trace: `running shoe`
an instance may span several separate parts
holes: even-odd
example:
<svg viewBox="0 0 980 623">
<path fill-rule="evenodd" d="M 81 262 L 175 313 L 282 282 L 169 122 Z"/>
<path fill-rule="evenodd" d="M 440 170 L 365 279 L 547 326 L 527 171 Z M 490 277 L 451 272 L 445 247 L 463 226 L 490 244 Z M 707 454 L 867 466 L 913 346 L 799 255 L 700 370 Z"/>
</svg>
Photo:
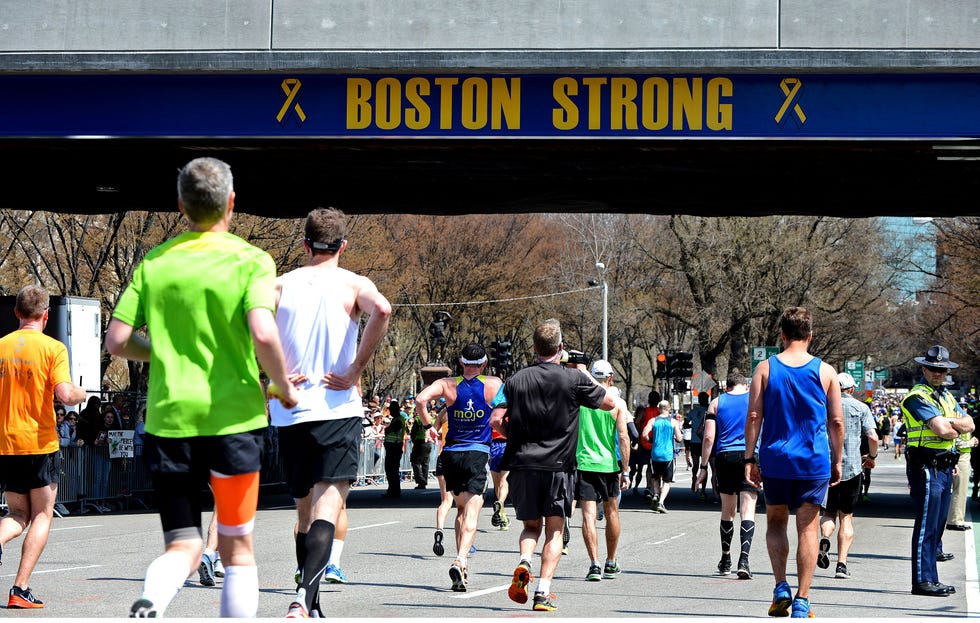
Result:
<svg viewBox="0 0 980 623">
<path fill-rule="evenodd" d="M 211 587 L 215 585 L 215 580 L 213 564 L 209 557 L 203 555 L 198 569 L 199 573 L 200 585 Z"/>
<path fill-rule="evenodd" d="M 787 582 L 783 581 L 776 584 L 773 593 L 773 599 L 768 612 L 769 616 L 778 617 L 784 617 L 789 616 L 791 606 L 794 604 L 791 589 Z"/>
<path fill-rule="evenodd" d="M 22 589 L 15 585 L 10 589 L 7 607 L 14 609 L 36 609 L 44 607 L 44 603 L 34 596 L 30 588 Z"/>
<path fill-rule="evenodd" d="M 752 579 L 752 574 L 749 565 L 747 556 L 742 555 L 740 558 L 737 565 L 737 575 L 739 579 L 745 580 Z"/>
<path fill-rule="evenodd" d="M 443 542 L 444 535 L 442 530 L 436 530 L 434 534 L 434 543 L 432 549 L 433 553 L 438 556 L 443 556 L 445 551 L 444 547 Z"/>
<path fill-rule="evenodd" d="M 347 584 L 348 580 L 339 567 L 333 564 L 328 564 L 323 577 L 326 582 L 336 584 Z"/>
<path fill-rule="evenodd" d="M 553 611 L 557 609 L 556 596 L 552 593 L 546 594 L 542 592 L 536 592 L 533 597 L 533 611 Z"/>
<path fill-rule="evenodd" d="M 219 578 L 223 578 L 225 574 L 224 568 L 221 560 L 219 555 L 216 554 L 214 561 L 214 575 Z"/>
<path fill-rule="evenodd" d="M 452 564 L 449 570 L 449 576 L 452 582 L 452 592 L 466 592 L 468 580 L 468 570 L 456 559 Z"/>
<path fill-rule="evenodd" d="M 660 502 L 657 509 L 655 510 L 661 514 L 667 514 L 668 511 L 665 505 L 661 502 Z"/>
<path fill-rule="evenodd" d="M 792 601 L 792 609 L 791 618 L 814 618 L 814 615 L 810 608 L 810 604 L 808 599 L 801 598 L 797 598 Z"/>
<path fill-rule="evenodd" d="M 828 553 L 831 547 L 831 543 L 829 539 L 830 538 L 822 537 L 819 543 L 819 550 L 817 558 L 817 566 L 822 569 L 829 569 L 830 561 Z"/>
<path fill-rule="evenodd" d="M 835 571 L 835 577 L 839 579 L 849 579 L 850 575 L 845 563 L 838 562 Z"/>
<path fill-rule="evenodd" d="M 587 581 L 600 581 L 602 578 L 602 570 L 598 564 L 593 564 L 590 565 L 586 578 Z"/>
<path fill-rule="evenodd" d="M 611 562 L 607 561 L 605 564 L 603 571 L 603 579 L 615 579 L 621 571 L 620 567 L 616 561 Z"/>
<path fill-rule="evenodd" d="M 475 547 L 475 545 L 471 545 L 468 555 L 471 556 L 476 554 L 478 550 Z"/>
<path fill-rule="evenodd" d="M 568 525 L 568 521 L 566 520 L 563 527 L 562 540 L 563 546 L 567 546 L 571 540 L 570 533 Z"/>
<path fill-rule="evenodd" d="M 498 500 L 493 503 L 493 514 L 491 520 L 491 525 L 498 528 L 501 524 L 501 515 L 502 505 Z"/>
<path fill-rule="evenodd" d="M 651 496 L 650 501 L 650 506 L 651 510 L 655 512 L 659 512 L 660 506 L 660 502 L 659 497 L 655 496 Z"/>
<path fill-rule="evenodd" d="M 129 618 L 157 618 L 158 614 L 152 602 L 144 598 L 141 598 L 135 602 L 131 607 Z"/>
<path fill-rule="evenodd" d="M 511 585 L 508 590 L 508 596 L 512 601 L 522 604 L 526 603 L 528 599 L 528 593 L 527 589 L 534 578 L 529 564 L 525 561 L 521 561 L 514 571 Z"/>
<path fill-rule="evenodd" d="M 564 545 L 562 549 L 562 555 L 569 555 L 569 549 L 567 545 Z"/>
<path fill-rule="evenodd" d="M 302 570 L 298 567 L 297 567 L 294 574 L 294 581 L 297 586 L 302 582 Z"/>
<path fill-rule="evenodd" d="M 310 614 L 303 603 L 297 602 L 292 602 L 289 607 L 285 618 L 311 618 Z"/>
<path fill-rule="evenodd" d="M 718 574 L 721 575 L 727 575 L 731 573 L 731 569 L 732 567 L 730 554 L 723 553 L 721 558 L 717 566 Z"/>
<path fill-rule="evenodd" d="M 506 514 L 506 513 L 503 509 L 501 512 L 501 521 L 499 527 L 500 531 L 507 531 L 510 525 L 510 521 Z"/>
<path fill-rule="evenodd" d="M 597 510 L 597 521 L 603 521 L 605 517 L 604 510 L 601 504 L 600 504 Z"/>
</svg>

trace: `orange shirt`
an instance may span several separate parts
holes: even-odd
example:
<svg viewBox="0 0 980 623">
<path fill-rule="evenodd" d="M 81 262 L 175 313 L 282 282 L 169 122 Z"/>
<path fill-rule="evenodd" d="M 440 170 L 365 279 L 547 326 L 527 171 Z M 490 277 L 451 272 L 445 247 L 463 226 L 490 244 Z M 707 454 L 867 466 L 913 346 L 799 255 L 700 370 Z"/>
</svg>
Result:
<svg viewBox="0 0 980 623">
<path fill-rule="evenodd" d="M 0 339 L 0 455 L 21 455 L 50 454 L 60 449 L 53 403 L 55 385 L 64 382 L 71 382 L 67 349 L 62 343 L 36 330 L 17 330 Z"/>
</svg>

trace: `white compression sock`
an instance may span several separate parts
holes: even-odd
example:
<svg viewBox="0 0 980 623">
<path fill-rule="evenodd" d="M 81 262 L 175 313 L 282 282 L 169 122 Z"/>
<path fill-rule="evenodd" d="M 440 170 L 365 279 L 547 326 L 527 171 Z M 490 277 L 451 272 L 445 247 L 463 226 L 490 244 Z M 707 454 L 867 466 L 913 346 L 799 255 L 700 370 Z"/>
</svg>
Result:
<svg viewBox="0 0 980 623">
<path fill-rule="evenodd" d="M 174 552 L 166 553 L 153 560 L 147 569 L 145 576 L 142 597 L 152 602 L 157 612 L 157 617 L 162 617 L 165 610 L 183 585 L 189 574 L 187 566 L 187 558 L 182 554 Z"/>
<path fill-rule="evenodd" d="M 259 584 L 256 566 L 226 566 L 221 598 L 220 614 L 221 618 L 255 618 L 257 614 L 259 595 Z"/>
<path fill-rule="evenodd" d="M 328 565 L 332 564 L 339 568 L 340 564 L 340 560 L 344 544 L 343 540 L 334 539 L 332 543 L 331 552 L 329 556 Z"/>
</svg>

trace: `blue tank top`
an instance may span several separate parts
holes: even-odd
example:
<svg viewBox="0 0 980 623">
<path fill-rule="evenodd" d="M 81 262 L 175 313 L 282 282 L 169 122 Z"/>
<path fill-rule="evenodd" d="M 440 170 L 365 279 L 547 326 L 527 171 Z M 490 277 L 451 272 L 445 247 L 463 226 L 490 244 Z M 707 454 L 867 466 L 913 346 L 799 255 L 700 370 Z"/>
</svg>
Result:
<svg viewBox="0 0 980 623">
<path fill-rule="evenodd" d="M 483 375 L 467 380 L 462 376 L 456 377 L 457 389 L 456 401 L 448 408 L 448 429 L 446 435 L 446 444 L 443 451 L 480 451 L 490 453 L 491 430 L 490 423 L 491 409 L 486 401 Z"/>
<path fill-rule="evenodd" d="M 719 395 L 718 399 L 716 419 L 716 436 L 715 453 L 738 451 L 744 451 L 745 447 L 744 430 L 749 401 L 749 392 L 733 395 L 727 393 Z"/>
<path fill-rule="evenodd" d="M 663 417 L 657 416 L 654 420 L 654 424 L 651 436 L 652 440 L 651 461 L 663 462 L 672 461 L 674 458 L 674 429 L 670 417 Z"/>
<path fill-rule="evenodd" d="M 769 358 L 769 378 L 764 394 L 764 407 L 759 456 L 760 468 L 764 476 L 798 480 L 830 478 L 830 453 L 826 422 L 827 418 L 826 403 L 827 397 L 820 378 L 821 359 L 815 357 L 805 365 L 791 368 L 774 356 Z"/>
</svg>

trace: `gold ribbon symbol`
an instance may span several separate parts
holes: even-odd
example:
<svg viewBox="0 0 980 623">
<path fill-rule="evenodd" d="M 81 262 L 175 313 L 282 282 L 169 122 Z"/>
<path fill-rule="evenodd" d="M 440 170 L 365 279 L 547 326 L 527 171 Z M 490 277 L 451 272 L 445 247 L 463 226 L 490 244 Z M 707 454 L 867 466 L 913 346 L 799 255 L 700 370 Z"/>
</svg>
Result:
<svg viewBox="0 0 980 623">
<path fill-rule="evenodd" d="M 286 99 L 276 117 L 277 121 L 282 124 L 291 106 L 298 117 L 300 126 L 306 119 L 306 115 L 301 106 L 297 101 L 294 105 L 294 101 L 302 85 L 299 79 L 291 78 L 287 78 L 282 81 L 281 88 L 286 95 Z"/>
<path fill-rule="evenodd" d="M 802 84 L 801 80 L 794 78 L 784 78 L 779 85 L 784 95 L 786 96 L 784 102 L 775 116 L 776 123 L 782 125 L 784 116 L 791 106 L 799 121 L 799 125 L 803 125 L 806 121 L 806 116 L 797 101 Z"/>
</svg>

